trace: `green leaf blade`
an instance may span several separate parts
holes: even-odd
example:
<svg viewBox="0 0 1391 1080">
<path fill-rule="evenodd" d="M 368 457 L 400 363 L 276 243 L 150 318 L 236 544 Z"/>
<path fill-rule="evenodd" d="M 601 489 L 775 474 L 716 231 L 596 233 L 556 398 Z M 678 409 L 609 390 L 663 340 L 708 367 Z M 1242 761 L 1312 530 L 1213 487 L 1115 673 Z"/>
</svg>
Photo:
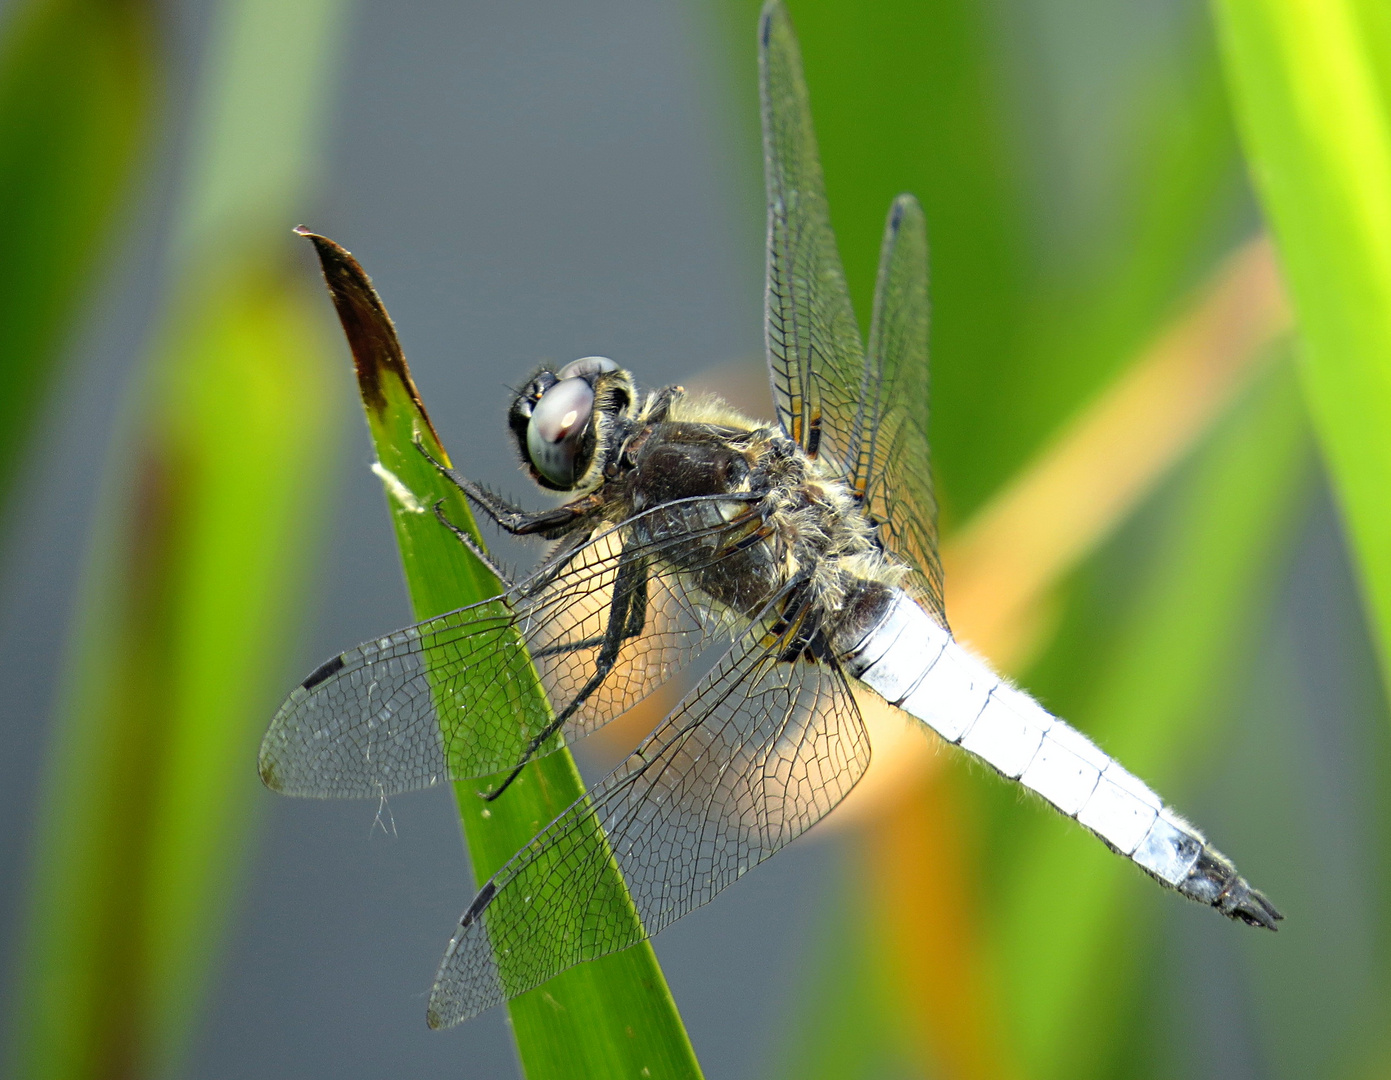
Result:
<svg viewBox="0 0 1391 1080">
<path fill-rule="evenodd" d="M 405 362 L 390 319 L 365 274 L 347 252 L 326 239 L 308 234 L 313 240 L 350 345 L 416 618 L 424 619 L 498 595 L 499 585 L 492 576 L 435 517 L 436 504 L 450 521 L 478 536 L 465 498 L 420 451 L 416 443 L 438 461 L 448 463 Z M 523 1066 L 531 1080 L 579 1076 L 700 1077 L 699 1067 L 649 942 L 644 941 L 630 949 L 571 967 L 545 984 L 510 1001 L 509 1010 Z M 480 886 L 549 823 L 584 795 L 584 783 L 567 749 L 562 748 L 528 763 L 502 797 L 491 803 L 478 797 L 494 777 L 456 782 L 455 794 L 475 876 Z M 632 903 L 610 855 L 607 917 L 639 928 Z M 536 709 L 548 709 L 539 681 L 529 664 L 525 676 L 531 678 Z M 509 968 L 501 961 L 504 987 Z"/>
<path fill-rule="evenodd" d="M 44 401 L 118 217 L 152 124 L 153 93 L 158 76 L 153 8 L 142 0 L 30 0 L 9 13 L 0 52 L 0 205 L 6 208 L 0 235 L 0 322 L 5 339 L 0 359 L 0 508 L 5 502 L 24 445 Z"/>
<path fill-rule="evenodd" d="M 1391 79 L 1391 20 L 1378 0 L 1219 0 L 1215 3 L 1227 70 L 1253 175 L 1276 239 L 1301 329 L 1303 387 L 1346 520 L 1366 589 L 1366 600 L 1380 643 L 1383 678 L 1391 688 L 1391 379 Z"/>
</svg>

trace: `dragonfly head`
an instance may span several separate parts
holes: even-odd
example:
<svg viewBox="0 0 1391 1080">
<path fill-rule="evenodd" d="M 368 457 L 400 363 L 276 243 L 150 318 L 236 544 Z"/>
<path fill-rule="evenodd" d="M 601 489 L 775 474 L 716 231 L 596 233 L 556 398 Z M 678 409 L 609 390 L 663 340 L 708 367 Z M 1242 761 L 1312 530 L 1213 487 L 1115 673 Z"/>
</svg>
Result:
<svg viewBox="0 0 1391 1080">
<path fill-rule="evenodd" d="M 617 419 L 629 413 L 635 397 L 631 376 L 609 358 L 594 356 L 575 360 L 556 371 L 543 369 L 534 375 L 514 399 L 507 418 L 524 465 L 538 484 L 551 490 L 568 491 L 597 486 L 601 455 L 598 451 Z"/>
</svg>

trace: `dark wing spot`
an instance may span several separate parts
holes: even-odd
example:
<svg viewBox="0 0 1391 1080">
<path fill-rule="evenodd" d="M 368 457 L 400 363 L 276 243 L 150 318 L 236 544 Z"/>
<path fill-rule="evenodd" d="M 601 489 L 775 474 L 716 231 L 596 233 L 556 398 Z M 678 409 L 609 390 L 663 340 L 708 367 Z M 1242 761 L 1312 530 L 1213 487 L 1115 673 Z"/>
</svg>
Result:
<svg viewBox="0 0 1391 1080">
<path fill-rule="evenodd" d="M 495 895 L 497 886 L 494 881 L 488 880 L 481 889 L 461 919 L 461 926 L 465 927 L 474 922 Z"/>
<path fill-rule="evenodd" d="M 343 668 L 346 664 L 341 654 L 323 664 L 312 673 L 301 685 L 304 690 L 308 691 L 313 689 L 327 680 Z"/>
</svg>

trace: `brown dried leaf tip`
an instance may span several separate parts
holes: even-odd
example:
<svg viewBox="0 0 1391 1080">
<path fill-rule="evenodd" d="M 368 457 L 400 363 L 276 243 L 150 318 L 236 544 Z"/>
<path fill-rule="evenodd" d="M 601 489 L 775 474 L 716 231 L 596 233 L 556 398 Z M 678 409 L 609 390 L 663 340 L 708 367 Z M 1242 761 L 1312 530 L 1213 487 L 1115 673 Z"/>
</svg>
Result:
<svg viewBox="0 0 1391 1080">
<path fill-rule="evenodd" d="M 382 383 L 383 373 L 393 373 L 406 389 L 431 436 L 438 439 L 412 378 L 390 316 L 366 273 L 352 255 L 339 244 L 300 225 L 293 230 L 314 244 L 326 283 L 352 353 L 361 396 L 368 407 L 378 412 L 385 410 L 387 402 Z"/>
</svg>

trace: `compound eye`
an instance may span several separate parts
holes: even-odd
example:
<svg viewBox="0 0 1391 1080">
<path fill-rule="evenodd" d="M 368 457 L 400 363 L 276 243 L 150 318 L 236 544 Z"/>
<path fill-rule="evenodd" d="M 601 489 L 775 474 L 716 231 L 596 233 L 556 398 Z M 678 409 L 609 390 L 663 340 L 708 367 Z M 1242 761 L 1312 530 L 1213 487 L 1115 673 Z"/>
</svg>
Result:
<svg viewBox="0 0 1391 1080">
<path fill-rule="evenodd" d="M 618 365 L 610 359 L 602 356 L 593 356 L 577 359 L 564 366 L 557 374 L 557 378 L 561 380 L 579 377 L 592 377 L 600 374 L 618 370 Z"/>
<path fill-rule="evenodd" d="M 587 381 L 580 377 L 564 377 L 548 389 L 534 406 L 527 428 L 527 450 L 531 463 L 544 478 L 561 489 L 568 489 L 576 483 L 586 463 L 579 462 L 578 454 L 593 411 L 594 391 Z"/>
</svg>

